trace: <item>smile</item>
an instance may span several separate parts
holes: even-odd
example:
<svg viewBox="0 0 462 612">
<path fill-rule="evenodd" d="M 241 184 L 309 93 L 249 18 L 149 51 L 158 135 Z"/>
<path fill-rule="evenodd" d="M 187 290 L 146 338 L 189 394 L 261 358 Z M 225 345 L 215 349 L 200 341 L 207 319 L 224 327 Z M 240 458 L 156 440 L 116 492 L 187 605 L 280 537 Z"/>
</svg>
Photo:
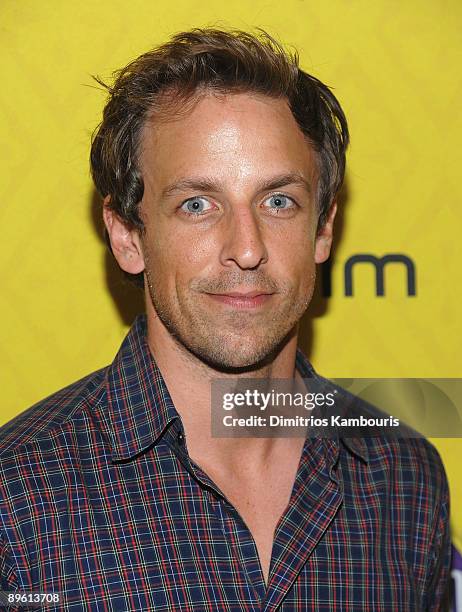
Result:
<svg viewBox="0 0 462 612">
<path fill-rule="evenodd" d="M 239 309 L 252 309 L 260 307 L 266 304 L 274 294 L 270 293 L 261 293 L 255 292 L 243 293 L 231 292 L 227 294 L 217 294 L 207 293 L 208 296 L 219 303 Z"/>
</svg>

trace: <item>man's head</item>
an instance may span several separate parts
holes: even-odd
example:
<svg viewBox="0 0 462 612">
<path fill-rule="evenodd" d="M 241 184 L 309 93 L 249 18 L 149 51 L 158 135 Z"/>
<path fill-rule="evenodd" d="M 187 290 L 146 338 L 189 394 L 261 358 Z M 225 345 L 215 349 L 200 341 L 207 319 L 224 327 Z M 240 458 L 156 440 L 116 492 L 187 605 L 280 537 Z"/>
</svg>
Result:
<svg viewBox="0 0 462 612">
<path fill-rule="evenodd" d="M 335 97 L 325 85 L 299 69 L 297 58 L 288 55 L 265 33 L 258 38 L 246 33 L 211 30 L 196 30 L 175 36 L 172 41 L 138 58 L 118 74 L 91 150 L 92 172 L 97 188 L 105 200 L 105 220 L 113 253 L 124 271 L 145 276 L 151 308 L 170 335 L 199 358 L 219 368 L 249 367 L 269 357 L 293 331 L 312 297 L 316 264 L 329 257 L 336 196 L 343 180 L 348 132 L 345 117 Z"/>
</svg>

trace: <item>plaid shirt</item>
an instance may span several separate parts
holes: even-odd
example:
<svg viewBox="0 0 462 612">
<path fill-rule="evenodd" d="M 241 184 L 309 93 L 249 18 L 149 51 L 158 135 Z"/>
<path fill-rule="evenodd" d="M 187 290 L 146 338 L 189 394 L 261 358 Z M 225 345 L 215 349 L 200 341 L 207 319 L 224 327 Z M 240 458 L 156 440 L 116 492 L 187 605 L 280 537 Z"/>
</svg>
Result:
<svg viewBox="0 0 462 612">
<path fill-rule="evenodd" d="M 289 503 L 275 531 L 268 586 L 264 581 L 256 546 L 248 527 L 214 482 L 189 458 L 182 422 L 146 343 L 146 317 L 138 316 L 113 363 L 51 396 L 18 416 L 0 430 L 0 589 L 63 594 L 59 610 L 126 611 L 274 611 L 360 612 L 441 610 L 450 561 L 447 481 L 435 448 L 424 440 L 346 439 L 306 439 Z M 304 356 L 297 352 L 297 368 L 304 377 L 317 376 Z"/>
</svg>

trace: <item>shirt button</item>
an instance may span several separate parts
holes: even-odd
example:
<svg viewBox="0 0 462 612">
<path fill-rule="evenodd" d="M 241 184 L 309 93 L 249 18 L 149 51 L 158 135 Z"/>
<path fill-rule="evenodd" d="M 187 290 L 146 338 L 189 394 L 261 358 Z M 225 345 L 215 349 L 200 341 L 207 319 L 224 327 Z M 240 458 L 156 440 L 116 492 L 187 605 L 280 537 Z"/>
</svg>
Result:
<svg viewBox="0 0 462 612">
<path fill-rule="evenodd" d="M 180 446 L 184 444 L 184 437 L 183 433 L 179 432 L 177 436 L 177 439 L 178 443 Z"/>
</svg>

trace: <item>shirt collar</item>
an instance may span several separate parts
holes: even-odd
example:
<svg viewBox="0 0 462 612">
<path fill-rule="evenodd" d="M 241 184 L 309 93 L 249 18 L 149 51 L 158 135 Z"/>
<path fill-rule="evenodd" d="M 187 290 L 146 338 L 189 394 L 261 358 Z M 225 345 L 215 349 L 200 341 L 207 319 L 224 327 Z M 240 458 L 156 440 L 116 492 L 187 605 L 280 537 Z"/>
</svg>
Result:
<svg viewBox="0 0 462 612">
<path fill-rule="evenodd" d="M 166 385 L 159 369 L 153 358 L 147 343 L 147 322 L 146 315 L 142 314 L 137 316 L 118 353 L 108 370 L 106 385 L 108 409 L 107 431 L 111 446 L 113 460 L 128 459 L 138 454 L 153 444 L 179 415 L 174 406 Z"/>
<path fill-rule="evenodd" d="M 303 378 L 314 378 L 317 380 L 321 381 L 330 388 L 335 389 L 341 393 L 342 389 L 327 379 L 322 377 L 316 373 L 312 365 L 300 349 L 297 349 L 296 360 L 296 367 Z M 369 458 L 368 448 L 363 438 L 358 437 L 348 438 L 339 434 L 337 429 L 337 439 L 341 441 L 347 449 L 367 463 Z"/>
<path fill-rule="evenodd" d="M 113 460 L 128 459 L 140 453 L 155 443 L 176 418 L 181 418 L 175 408 L 162 375 L 150 351 L 147 341 L 147 319 L 145 314 L 140 314 L 136 318 L 112 364 L 108 368 L 106 380 L 107 406 L 108 413 L 104 425 L 104 429 L 109 439 Z M 303 378 L 316 378 L 330 385 L 335 386 L 317 374 L 311 364 L 301 350 L 297 348 L 296 367 Z M 346 448 L 367 462 L 368 458 L 367 448 L 362 438 L 343 438 L 339 436 Z M 332 447 L 331 452 L 335 454 L 335 439 Z"/>
</svg>

